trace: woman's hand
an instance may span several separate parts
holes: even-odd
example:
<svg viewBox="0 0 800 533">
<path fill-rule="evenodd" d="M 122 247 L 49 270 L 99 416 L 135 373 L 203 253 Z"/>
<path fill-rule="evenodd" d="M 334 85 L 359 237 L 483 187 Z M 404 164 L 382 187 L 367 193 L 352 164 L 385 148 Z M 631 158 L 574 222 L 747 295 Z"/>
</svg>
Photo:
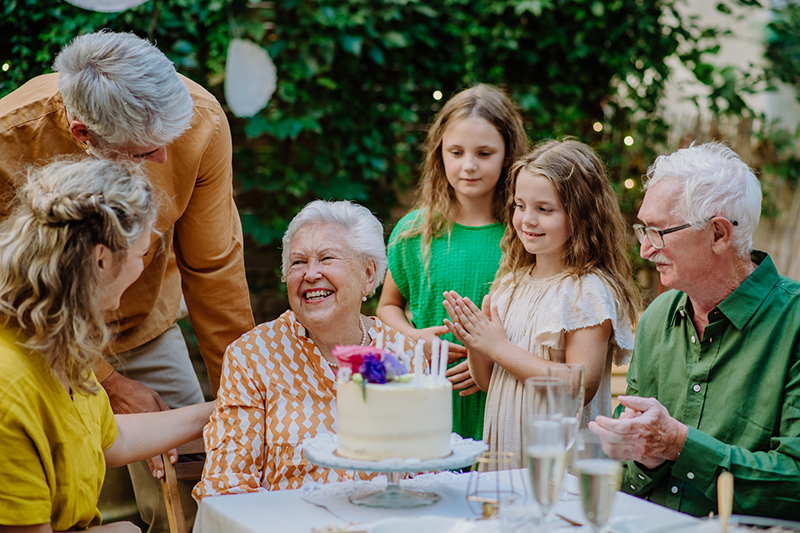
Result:
<svg viewBox="0 0 800 533">
<path fill-rule="evenodd" d="M 473 394 L 480 390 L 480 389 L 475 382 L 470 372 L 468 360 L 464 360 L 464 361 L 448 369 L 446 374 L 448 379 L 453 385 L 453 390 L 460 390 L 459 396 L 468 396 Z"/>
<path fill-rule="evenodd" d="M 445 301 L 443 303 L 451 320 L 445 320 L 445 323 L 454 336 L 470 350 L 481 354 L 493 360 L 492 354 L 495 349 L 508 341 L 504 327 L 497 311 L 497 307 L 491 305 L 491 298 L 487 295 L 484 299 L 481 311 L 469 298 L 463 298 L 454 291 L 444 292 Z"/>
<path fill-rule="evenodd" d="M 447 325 L 435 326 L 427 328 L 413 330 L 417 333 L 416 341 L 421 339 L 426 342 L 423 347 L 425 355 L 430 361 L 432 343 L 434 337 L 438 337 L 449 332 Z M 467 357 L 467 347 L 453 343 L 448 343 L 448 363 L 459 361 Z"/>
</svg>

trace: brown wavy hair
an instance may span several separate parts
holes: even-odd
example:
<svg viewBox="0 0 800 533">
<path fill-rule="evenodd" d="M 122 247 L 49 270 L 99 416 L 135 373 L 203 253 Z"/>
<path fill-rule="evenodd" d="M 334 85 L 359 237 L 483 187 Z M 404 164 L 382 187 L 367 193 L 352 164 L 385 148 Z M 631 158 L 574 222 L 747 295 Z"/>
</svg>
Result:
<svg viewBox="0 0 800 533">
<path fill-rule="evenodd" d="M 421 179 L 417 189 L 417 199 L 414 208 L 418 210 L 417 217 L 409 229 L 400 234 L 399 239 L 422 235 L 423 256 L 428 264 L 431 239 L 450 232 L 457 215 L 458 206 L 455 191 L 447 180 L 442 153 L 443 136 L 448 126 L 455 121 L 466 118 L 482 118 L 494 127 L 503 138 L 505 150 L 504 164 L 494 192 L 493 207 L 493 218 L 508 223 L 504 216 L 508 190 L 507 183 L 509 169 L 515 160 L 527 151 L 528 141 L 520 114 L 510 99 L 501 89 L 485 84 L 478 84 L 457 94 L 448 100 L 436 117 L 427 135 L 425 153 Z"/>
<path fill-rule="evenodd" d="M 514 163 L 509 172 L 509 191 L 505 217 L 509 222 L 514 216 L 516 182 L 523 171 L 535 176 L 542 176 L 552 183 L 558 200 L 567 215 L 570 236 L 565 246 L 561 262 L 565 269 L 565 275 L 580 277 L 593 273 L 599 275 L 611 288 L 617 301 L 634 327 L 642 304 L 640 292 L 634 283 L 632 265 L 626 253 L 627 247 L 626 230 L 617 199 L 600 159 L 590 147 L 572 138 L 559 141 L 545 141 Z M 513 226 L 509 223 L 501 243 L 503 255 L 495 281 L 495 288 L 504 275 L 511 273 L 515 276 L 527 271 L 536 264 L 536 256 L 526 251 Z"/>
<path fill-rule="evenodd" d="M 120 268 L 131 245 L 152 230 L 156 215 L 152 189 L 148 179 L 133 166 L 100 159 L 88 158 L 80 161 L 61 161 L 28 171 L 27 182 L 17 195 L 17 204 L 9 218 L 0 225 L 0 320 L 7 326 L 19 328 L 27 338 L 21 345 L 29 350 L 43 353 L 51 369 L 64 371 L 72 389 L 85 393 L 96 392 L 96 385 L 88 381 L 97 358 L 103 355 L 111 335 L 99 305 L 101 290 L 99 274 L 94 260 L 96 244 L 103 244 L 111 250 L 116 264 Z"/>
</svg>

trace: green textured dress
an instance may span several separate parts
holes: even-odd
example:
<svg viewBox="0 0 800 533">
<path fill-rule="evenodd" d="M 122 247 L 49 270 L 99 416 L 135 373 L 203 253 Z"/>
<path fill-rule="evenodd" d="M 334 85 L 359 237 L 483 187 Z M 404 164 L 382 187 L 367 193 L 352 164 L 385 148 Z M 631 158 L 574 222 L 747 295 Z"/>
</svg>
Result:
<svg viewBox="0 0 800 533">
<path fill-rule="evenodd" d="M 454 290 L 462 296 L 468 297 L 480 307 L 484 296 L 488 294 L 500 263 L 501 255 L 500 243 L 506 227 L 500 222 L 483 226 L 472 227 L 455 224 L 449 237 L 446 233 L 431 242 L 430 263 L 426 272 L 421 244 L 421 236 L 417 235 L 410 238 L 398 239 L 398 236 L 413 225 L 418 211 L 412 211 L 400 220 L 394 229 L 389 240 L 388 255 L 389 268 L 393 279 L 404 298 L 408 301 L 414 327 L 419 329 L 442 325 L 447 314 L 443 305 L 443 293 L 448 290 Z M 483 391 L 464 397 L 453 391 L 453 431 L 466 438 L 482 439 L 486 395 Z M 449 332 L 441 337 L 451 342 L 457 342 Z"/>
</svg>

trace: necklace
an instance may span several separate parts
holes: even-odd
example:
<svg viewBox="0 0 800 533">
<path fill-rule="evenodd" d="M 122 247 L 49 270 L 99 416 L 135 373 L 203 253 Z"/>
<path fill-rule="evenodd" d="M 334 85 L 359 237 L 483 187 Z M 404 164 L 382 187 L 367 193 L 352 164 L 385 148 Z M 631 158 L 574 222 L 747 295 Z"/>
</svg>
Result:
<svg viewBox="0 0 800 533">
<path fill-rule="evenodd" d="M 361 315 L 359 315 L 360 328 L 362 332 L 362 337 L 360 345 L 364 347 L 367 343 L 368 336 L 365 324 Z M 326 358 L 328 365 L 333 369 L 338 369 L 340 363 L 331 361 Z"/>
</svg>

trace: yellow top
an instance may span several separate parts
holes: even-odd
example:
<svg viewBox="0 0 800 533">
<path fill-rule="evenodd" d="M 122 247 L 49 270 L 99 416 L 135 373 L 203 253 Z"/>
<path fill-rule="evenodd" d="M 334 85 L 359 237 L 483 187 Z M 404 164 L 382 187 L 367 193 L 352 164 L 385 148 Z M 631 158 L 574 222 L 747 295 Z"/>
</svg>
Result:
<svg viewBox="0 0 800 533">
<path fill-rule="evenodd" d="M 0 524 L 21 526 L 50 523 L 55 531 L 86 528 L 100 524 L 101 518 L 97 505 L 105 473 L 103 451 L 113 444 L 117 436 L 117 427 L 107 396 L 102 388 L 94 395 L 69 394 L 50 369 L 43 355 L 23 349 L 15 341 L 24 341 L 24 337 L 16 331 L 8 330 L 0 333 Z"/>
</svg>

